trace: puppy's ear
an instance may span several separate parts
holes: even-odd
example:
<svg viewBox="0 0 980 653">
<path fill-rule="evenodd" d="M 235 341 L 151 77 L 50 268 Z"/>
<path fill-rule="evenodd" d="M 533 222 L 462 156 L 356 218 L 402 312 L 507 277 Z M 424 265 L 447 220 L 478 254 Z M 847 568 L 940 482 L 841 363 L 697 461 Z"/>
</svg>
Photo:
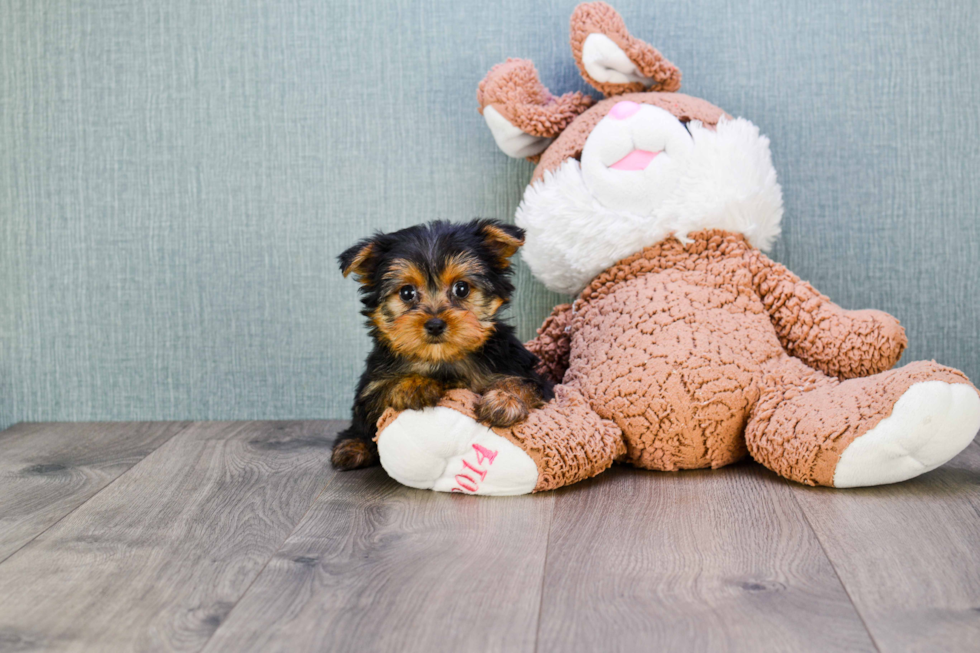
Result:
<svg viewBox="0 0 980 653">
<path fill-rule="evenodd" d="M 509 267 L 509 260 L 524 243 L 525 232 L 521 228 L 494 220 L 480 220 L 477 224 L 479 233 L 483 240 L 485 246 L 491 251 L 500 267 L 505 268 Z"/>
<path fill-rule="evenodd" d="M 362 240 L 339 255 L 338 259 L 342 273 L 345 278 L 353 272 L 360 283 L 366 283 L 375 268 L 379 251 L 378 243 L 376 237 Z"/>
</svg>

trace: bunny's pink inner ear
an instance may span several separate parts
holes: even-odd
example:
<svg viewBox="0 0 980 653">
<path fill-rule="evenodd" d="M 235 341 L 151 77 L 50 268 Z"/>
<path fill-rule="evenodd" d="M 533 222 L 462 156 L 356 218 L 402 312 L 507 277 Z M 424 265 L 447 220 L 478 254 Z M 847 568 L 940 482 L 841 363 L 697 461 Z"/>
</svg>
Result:
<svg viewBox="0 0 980 653">
<path fill-rule="evenodd" d="M 569 93 L 555 98 L 540 81 L 536 70 L 530 60 L 510 59 L 503 63 L 493 67 L 479 85 L 477 97 L 481 112 L 500 149 L 510 156 L 517 158 L 532 158 L 540 154 L 569 123 L 592 104 L 592 98 L 581 93 Z"/>
<path fill-rule="evenodd" d="M 681 74 L 678 69 L 650 45 L 630 35 L 621 17 L 612 7 L 602 2 L 582 3 L 575 9 L 571 18 L 570 37 L 573 55 L 583 77 L 588 83 L 608 97 L 630 92 L 656 91 L 673 92 L 680 88 Z"/>
</svg>

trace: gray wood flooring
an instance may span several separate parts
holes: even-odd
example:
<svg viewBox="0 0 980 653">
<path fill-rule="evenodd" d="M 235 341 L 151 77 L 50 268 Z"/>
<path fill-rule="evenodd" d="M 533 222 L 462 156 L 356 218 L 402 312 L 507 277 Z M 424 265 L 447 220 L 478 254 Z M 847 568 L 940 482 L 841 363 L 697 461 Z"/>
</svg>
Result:
<svg viewBox="0 0 980 653">
<path fill-rule="evenodd" d="M 977 442 L 942 469 L 902 485 L 839 491 L 791 485 L 751 462 L 716 471 L 661 474 L 621 468 L 559 492 L 515 498 L 481 498 L 417 491 L 394 484 L 380 469 L 336 474 L 328 465 L 330 445 L 342 422 L 23 424 L 0 433 L 0 651 L 542 651 L 980 651 L 980 446 Z"/>
</svg>

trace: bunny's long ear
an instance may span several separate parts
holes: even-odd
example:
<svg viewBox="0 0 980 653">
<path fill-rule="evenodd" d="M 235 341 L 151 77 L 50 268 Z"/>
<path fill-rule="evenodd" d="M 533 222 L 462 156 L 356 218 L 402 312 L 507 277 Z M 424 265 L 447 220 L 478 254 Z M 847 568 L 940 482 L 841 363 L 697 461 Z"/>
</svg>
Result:
<svg viewBox="0 0 980 653">
<path fill-rule="evenodd" d="M 607 97 L 630 92 L 655 91 L 673 92 L 679 90 L 681 83 L 681 72 L 652 46 L 630 35 L 620 15 L 610 6 L 602 2 L 578 4 L 571 17 L 570 38 L 574 58 L 584 79 Z"/>
<path fill-rule="evenodd" d="M 579 92 L 568 93 L 559 97 L 554 97 L 540 81 L 533 63 L 522 59 L 509 59 L 505 62 L 494 66 L 479 85 L 477 93 L 479 109 L 492 133 L 499 148 L 511 157 L 535 159 L 567 125 L 593 103 L 592 98 Z"/>
</svg>

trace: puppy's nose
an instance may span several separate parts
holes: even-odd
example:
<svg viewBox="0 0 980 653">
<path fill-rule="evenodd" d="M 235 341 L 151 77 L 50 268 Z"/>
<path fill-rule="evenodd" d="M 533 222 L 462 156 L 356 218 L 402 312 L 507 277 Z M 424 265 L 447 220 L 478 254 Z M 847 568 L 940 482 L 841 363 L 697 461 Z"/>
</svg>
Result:
<svg viewBox="0 0 980 653">
<path fill-rule="evenodd" d="M 447 325 L 445 321 L 439 318 L 433 317 L 425 322 L 424 327 L 427 334 L 431 336 L 437 336 L 442 334 L 445 330 Z"/>
</svg>

